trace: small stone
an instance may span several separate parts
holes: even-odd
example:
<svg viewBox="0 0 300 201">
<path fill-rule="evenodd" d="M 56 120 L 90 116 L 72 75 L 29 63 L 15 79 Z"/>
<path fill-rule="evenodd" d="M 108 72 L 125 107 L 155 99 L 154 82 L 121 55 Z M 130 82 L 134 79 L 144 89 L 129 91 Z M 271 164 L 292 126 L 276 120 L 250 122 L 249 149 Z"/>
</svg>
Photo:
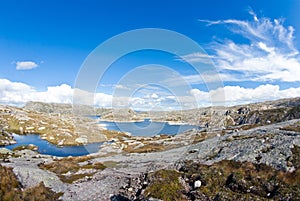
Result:
<svg viewBox="0 0 300 201">
<path fill-rule="evenodd" d="M 39 127 L 38 130 L 41 131 L 47 129 L 44 127 Z"/>
<path fill-rule="evenodd" d="M 133 188 L 131 187 L 127 189 L 129 190 L 127 191 L 132 192 L 133 190 Z"/>
<path fill-rule="evenodd" d="M 194 182 L 194 188 L 200 188 L 201 186 L 201 182 L 202 181 L 198 180 Z"/>
<path fill-rule="evenodd" d="M 87 144 L 88 141 L 87 138 L 83 137 L 78 137 L 80 138 L 76 138 L 75 141 L 80 144 Z"/>
</svg>

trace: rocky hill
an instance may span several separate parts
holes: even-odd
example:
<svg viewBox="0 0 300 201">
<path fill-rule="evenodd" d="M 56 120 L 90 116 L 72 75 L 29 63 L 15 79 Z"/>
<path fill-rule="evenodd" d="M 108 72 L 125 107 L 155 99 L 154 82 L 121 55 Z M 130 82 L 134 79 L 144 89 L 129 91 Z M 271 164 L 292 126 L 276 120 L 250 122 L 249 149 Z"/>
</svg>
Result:
<svg viewBox="0 0 300 201">
<path fill-rule="evenodd" d="M 33 110 L 29 110 L 10 106 L 0 106 L 0 117 L 1 135 L 0 142 L 2 145 L 9 144 L 13 143 L 11 133 L 22 134 L 32 133 L 36 134 L 40 134 L 42 139 L 44 139 L 54 144 L 59 145 L 75 145 L 88 143 L 95 142 L 107 141 L 106 135 L 101 130 L 96 122 L 89 118 L 81 116 L 67 115 L 69 114 L 52 113 L 38 112 Z"/>
<path fill-rule="evenodd" d="M 165 121 L 173 123 L 184 123 L 202 126 L 202 127 L 217 128 L 248 124 L 262 125 L 284 121 L 299 118 L 300 114 L 300 98 L 293 98 L 291 99 L 283 99 L 274 101 L 270 101 L 229 107 L 211 107 L 188 110 L 163 112 L 158 111 L 142 112 L 137 112 L 130 109 L 111 109 L 97 108 L 93 109 L 85 106 L 76 107 L 77 113 L 83 115 L 87 113 L 99 116 L 104 120 L 115 121 L 140 121 L 146 118 L 150 118 L 154 121 Z M 30 102 L 25 105 L 24 109 L 46 113 L 67 114 L 73 114 L 72 104 L 51 104 L 36 102 Z"/>
</svg>

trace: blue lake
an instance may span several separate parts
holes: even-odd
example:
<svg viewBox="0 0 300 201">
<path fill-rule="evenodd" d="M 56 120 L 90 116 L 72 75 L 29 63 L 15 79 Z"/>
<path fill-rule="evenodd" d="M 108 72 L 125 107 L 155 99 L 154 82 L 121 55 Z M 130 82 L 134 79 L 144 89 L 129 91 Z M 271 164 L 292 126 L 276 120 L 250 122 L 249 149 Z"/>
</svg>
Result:
<svg viewBox="0 0 300 201">
<path fill-rule="evenodd" d="M 17 143 L 12 145 L 6 146 L 5 147 L 12 150 L 14 148 L 19 146 L 33 144 L 37 146 L 38 146 L 38 152 L 42 154 L 44 154 L 56 156 L 63 156 L 61 157 L 70 156 L 79 156 L 86 155 L 88 154 L 97 152 L 99 150 L 99 146 L 104 143 L 91 143 L 86 145 L 78 146 L 65 146 L 61 147 L 50 143 L 47 141 L 40 138 L 40 135 L 35 134 L 21 135 L 14 134 L 14 137 L 17 142 Z"/>
<path fill-rule="evenodd" d="M 198 129 L 198 126 L 188 125 L 176 125 L 170 124 L 166 122 L 153 122 L 148 119 L 143 120 L 145 121 L 137 122 L 117 122 L 99 121 L 100 126 L 108 130 L 113 130 L 131 133 L 132 136 L 152 136 L 160 134 L 174 135 L 191 129 Z M 65 157 L 66 156 L 80 156 L 85 155 L 99 151 L 99 146 L 104 143 L 91 143 L 86 145 L 78 146 L 57 146 L 48 142 L 48 141 L 41 139 L 40 136 L 35 134 L 21 135 L 14 134 L 14 137 L 17 143 L 13 145 L 5 146 L 6 148 L 11 149 L 19 146 L 33 144 L 38 146 L 38 152 L 42 154 Z"/>
<path fill-rule="evenodd" d="M 132 133 L 130 134 L 133 136 L 153 136 L 161 134 L 174 135 L 192 129 L 199 129 L 199 126 L 189 125 L 170 124 L 167 122 L 153 122 L 149 120 L 151 119 L 145 119 L 144 121 L 138 122 L 117 122 L 101 121 L 101 119 L 100 118 L 99 124 L 104 128 L 108 130 L 113 130 Z"/>
</svg>

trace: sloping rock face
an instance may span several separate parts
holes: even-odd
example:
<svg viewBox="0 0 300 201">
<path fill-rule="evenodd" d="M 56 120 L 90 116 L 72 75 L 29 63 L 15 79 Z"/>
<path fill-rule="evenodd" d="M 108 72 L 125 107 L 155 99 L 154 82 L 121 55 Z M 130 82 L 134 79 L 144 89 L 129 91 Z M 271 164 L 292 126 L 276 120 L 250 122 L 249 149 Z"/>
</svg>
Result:
<svg viewBox="0 0 300 201">
<path fill-rule="evenodd" d="M 235 121 L 235 123 L 239 125 L 244 124 L 259 124 L 263 125 L 272 123 L 276 123 L 294 119 L 296 119 L 300 118 L 300 106 L 291 106 L 293 107 L 278 108 L 263 110 L 253 110 L 252 112 L 250 108 L 245 114 L 241 115 L 234 115 Z"/>
<path fill-rule="evenodd" d="M 289 120 L 296 119 L 300 118 L 300 98 L 294 98 L 292 99 L 284 99 L 275 101 L 271 101 L 259 103 L 250 104 L 238 106 L 227 107 L 214 107 L 202 108 L 178 112 L 170 112 L 166 113 L 166 118 L 161 117 L 160 120 L 173 119 L 173 120 L 178 119 L 183 122 L 210 128 L 218 128 L 234 126 L 247 124 L 259 126 L 268 124 L 281 122 Z M 153 114 L 153 119 L 157 118 L 154 112 Z"/>
</svg>

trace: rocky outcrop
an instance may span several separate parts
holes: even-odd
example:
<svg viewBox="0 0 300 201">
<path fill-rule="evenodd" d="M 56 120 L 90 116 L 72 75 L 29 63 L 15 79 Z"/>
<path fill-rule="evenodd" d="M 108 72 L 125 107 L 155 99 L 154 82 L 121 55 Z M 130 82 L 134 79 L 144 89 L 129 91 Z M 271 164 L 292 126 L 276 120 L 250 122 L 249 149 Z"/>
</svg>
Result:
<svg viewBox="0 0 300 201">
<path fill-rule="evenodd" d="M 10 106 L 0 106 L 0 124 L 2 127 L 0 135 L 0 141 L 6 144 L 13 143 L 10 133 L 23 134 L 31 133 L 36 134 L 40 134 L 42 139 L 44 139 L 54 144 L 65 145 L 75 145 L 88 143 L 95 142 L 107 141 L 106 135 L 102 133 L 102 131 L 97 122 L 90 118 L 82 116 L 78 116 L 65 114 L 47 113 L 38 112 Z"/>
<path fill-rule="evenodd" d="M 6 131 L 2 128 L 0 126 L 0 146 L 11 145 L 11 144 L 15 144 L 16 142 L 13 137 L 12 133 Z"/>
</svg>

